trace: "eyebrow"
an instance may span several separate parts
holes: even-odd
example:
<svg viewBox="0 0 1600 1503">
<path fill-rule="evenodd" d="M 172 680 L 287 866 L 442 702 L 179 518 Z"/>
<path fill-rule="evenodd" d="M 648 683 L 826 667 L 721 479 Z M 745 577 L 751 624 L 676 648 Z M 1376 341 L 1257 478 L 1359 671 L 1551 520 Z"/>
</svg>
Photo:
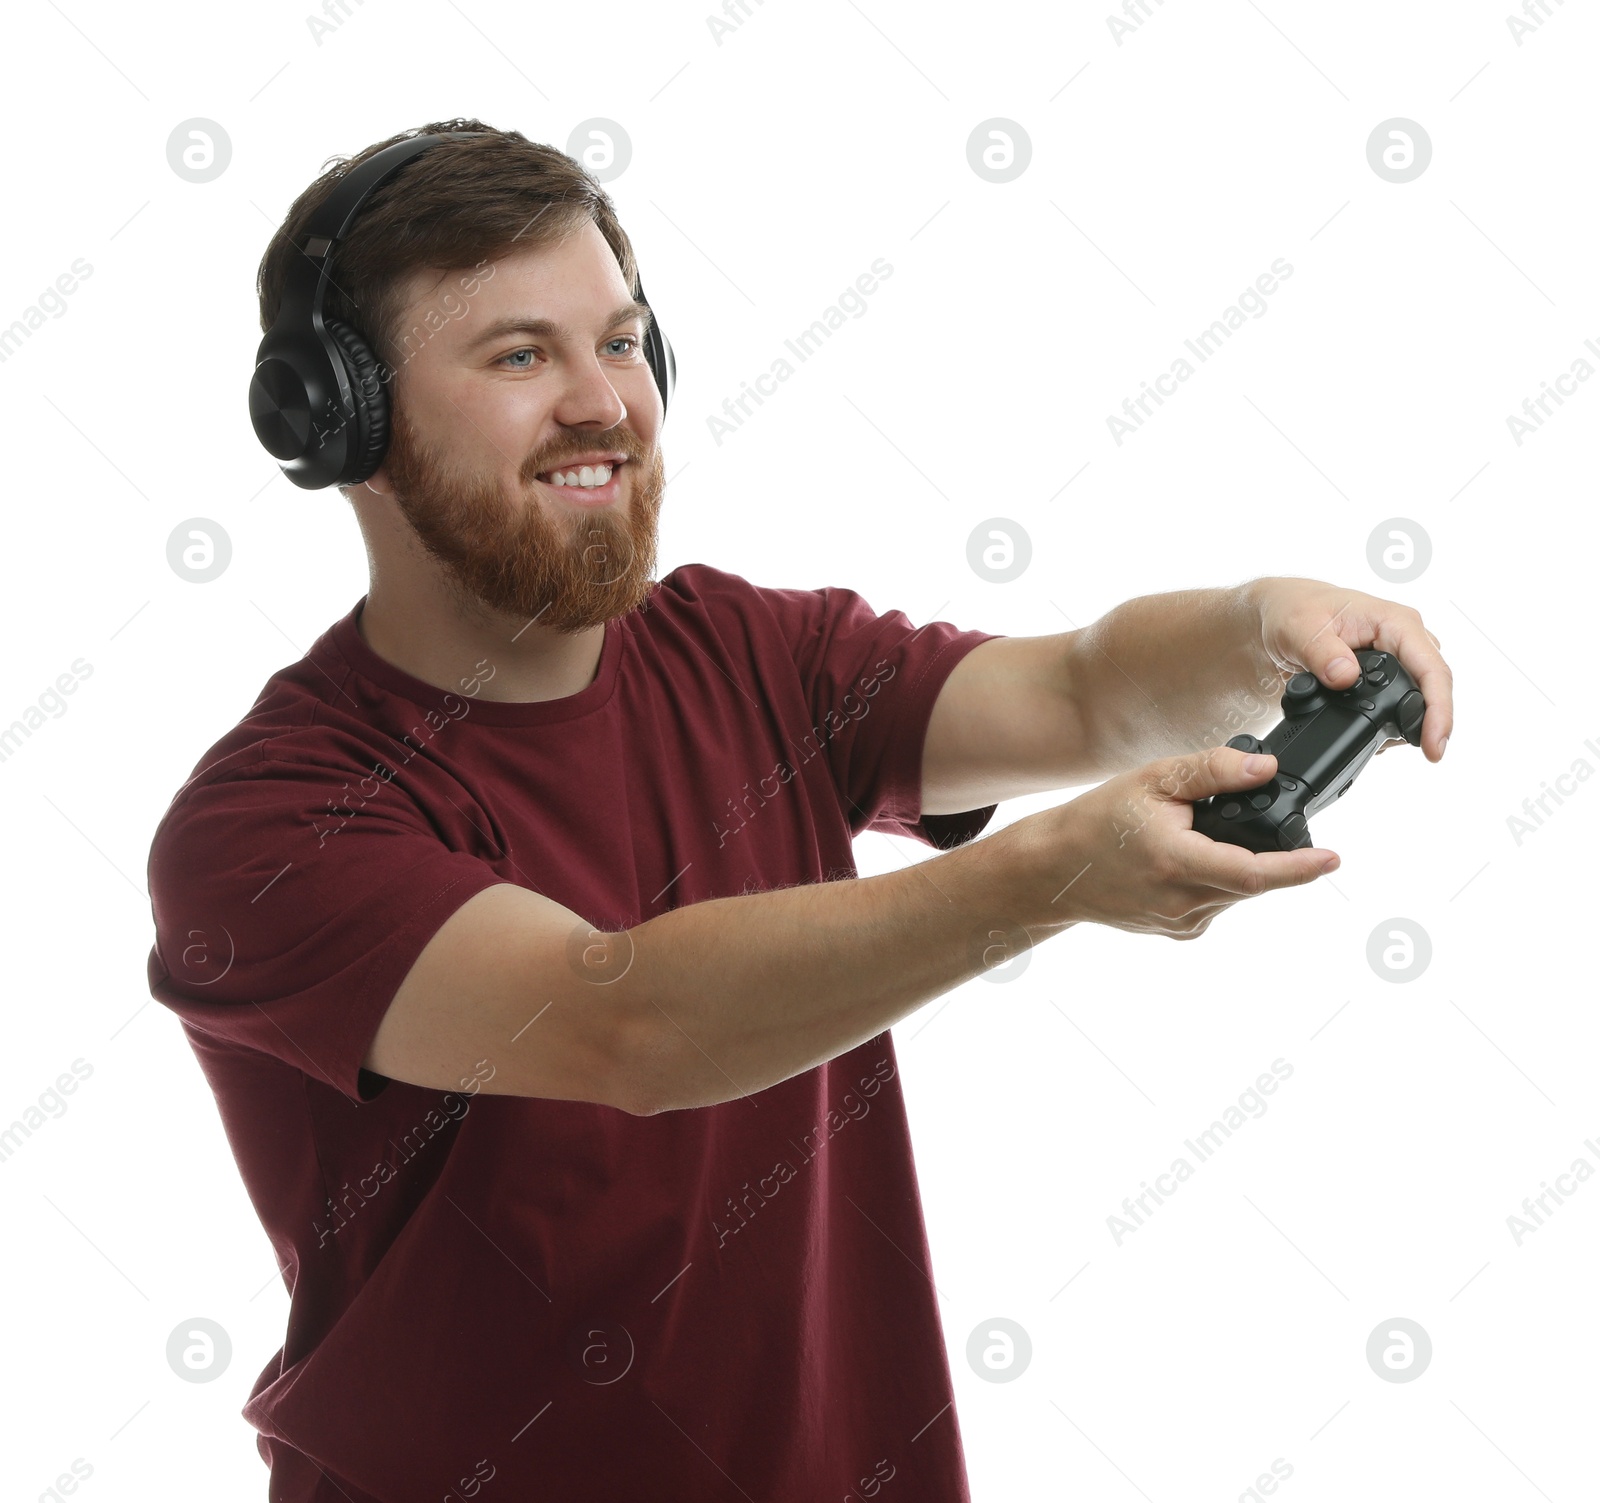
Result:
<svg viewBox="0 0 1600 1503">
<path fill-rule="evenodd" d="M 497 320 L 486 328 L 465 347 L 470 351 L 511 334 L 523 334 L 567 340 L 576 337 L 568 327 L 552 319 L 537 319 L 521 314 Z M 636 318 L 642 322 L 642 333 L 648 333 L 653 315 L 649 305 L 636 299 L 630 299 L 612 313 L 603 326 L 608 331 Z"/>
</svg>

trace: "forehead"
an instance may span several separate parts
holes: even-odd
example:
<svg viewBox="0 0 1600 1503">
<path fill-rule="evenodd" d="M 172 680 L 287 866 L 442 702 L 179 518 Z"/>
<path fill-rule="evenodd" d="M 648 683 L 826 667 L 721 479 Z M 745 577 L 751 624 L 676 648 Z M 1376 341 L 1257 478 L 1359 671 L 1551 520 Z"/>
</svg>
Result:
<svg viewBox="0 0 1600 1503">
<path fill-rule="evenodd" d="M 510 312 L 557 317 L 581 317 L 592 307 L 593 317 L 602 317 L 630 294 L 613 250 L 592 220 L 587 220 L 556 243 L 516 248 L 481 268 L 419 268 L 402 285 L 402 304 L 410 313 L 437 302 L 450 317 L 463 323 L 481 323 L 486 312 L 496 316 Z"/>
</svg>

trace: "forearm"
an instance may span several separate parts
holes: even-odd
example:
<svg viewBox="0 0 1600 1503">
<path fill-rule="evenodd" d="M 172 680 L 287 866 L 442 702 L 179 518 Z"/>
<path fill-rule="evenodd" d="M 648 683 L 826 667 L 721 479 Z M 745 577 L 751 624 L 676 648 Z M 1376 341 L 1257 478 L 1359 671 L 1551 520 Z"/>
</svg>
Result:
<svg viewBox="0 0 1600 1503">
<path fill-rule="evenodd" d="M 1285 678 L 1264 649 L 1253 582 L 1229 588 L 1188 590 L 1141 597 L 1120 604 L 1075 637 L 1071 673 L 1074 690 L 1094 753 L 1093 760 L 1102 778 L 1165 756 L 1195 752 L 1223 743 L 1238 732 L 1259 730 L 1271 719 Z"/>
<path fill-rule="evenodd" d="M 627 931 L 632 963 L 615 985 L 629 1043 L 627 1067 L 640 1078 L 638 1094 L 650 1112 L 709 1105 L 754 1094 L 866 1042 L 929 1000 L 970 979 L 1030 942 L 1020 925 L 1036 924 L 1035 940 L 1060 929 L 1052 913 L 1034 914 L 1037 897 L 1020 877 L 1015 827 L 895 872 L 703 901 L 659 915 Z"/>
</svg>

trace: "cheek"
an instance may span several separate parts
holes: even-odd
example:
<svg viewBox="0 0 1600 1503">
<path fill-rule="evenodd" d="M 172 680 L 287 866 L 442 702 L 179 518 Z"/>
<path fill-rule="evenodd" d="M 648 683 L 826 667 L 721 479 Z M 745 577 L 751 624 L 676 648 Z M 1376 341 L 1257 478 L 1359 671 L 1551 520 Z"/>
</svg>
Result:
<svg viewBox="0 0 1600 1503">
<path fill-rule="evenodd" d="M 628 410 L 628 424 L 647 447 L 659 439 L 664 416 L 664 411 L 661 394 L 647 368 L 636 391 L 622 394 Z"/>
<path fill-rule="evenodd" d="M 549 426 L 548 403 L 523 385 L 507 382 L 466 386 L 441 394 L 430 415 L 446 445 L 480 470 L 492 465 L 513 469 L 533 450 Z"/>
</svg>

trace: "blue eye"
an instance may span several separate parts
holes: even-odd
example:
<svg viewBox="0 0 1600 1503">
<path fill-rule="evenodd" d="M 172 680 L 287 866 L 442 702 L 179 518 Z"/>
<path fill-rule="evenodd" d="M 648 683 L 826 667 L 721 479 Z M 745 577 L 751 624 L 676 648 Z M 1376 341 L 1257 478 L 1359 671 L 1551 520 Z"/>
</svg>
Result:
<svg viewBox="0 0 1600 1503">
<path fill-rule="evenodd" d="M 504 365 L 512 361 L 508 368 L 523 370 L 532 369 L 531 358 L 538 352 L 530 347 L 524 347 L 498 359 L 496 363 Z M 616 337 L 606 342 L 610 345 L 624 344 L 630 348 L 615 353 L 625 355 L 633 353 L 640 341 L 633 335 Z M 529 362 L 523 363 L 519 359 L 522 355 L 530 357 Z"/>
</svg>

